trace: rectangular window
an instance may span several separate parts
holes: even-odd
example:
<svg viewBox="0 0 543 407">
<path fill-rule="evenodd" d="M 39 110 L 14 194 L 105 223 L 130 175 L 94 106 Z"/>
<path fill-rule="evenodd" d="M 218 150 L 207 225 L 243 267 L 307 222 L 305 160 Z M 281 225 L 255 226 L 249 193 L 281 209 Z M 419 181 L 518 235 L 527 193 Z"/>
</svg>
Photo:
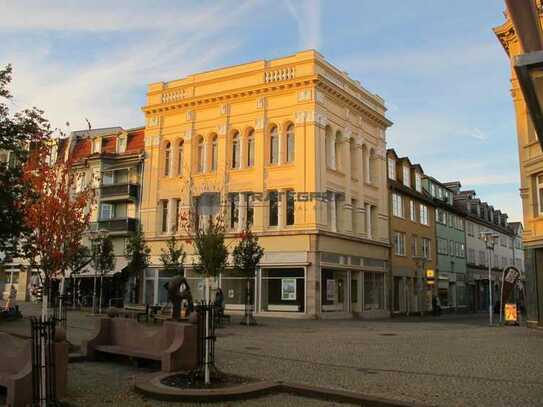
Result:
<svg viewBox="0 0 543 407">
<path fill-rule="evenodd" d="M 249 168 L 254 166 L 254 156 L 255 146 L 254 139 L 253 137 L 249 137 L 247 141 L 247 165 Z"/>
<path fill-rule="evenodd" d="M 100 219 L 102 220 L 106 220 L 114 218 L 114 208 L 112 204 L 104 203 L 101 204 Z"/>
<path fill-rule="evenodd" d="M 438 254 L 447 255 L 448 253 L 448 243 L 447 239 L 442 238 L 438 238 L 438 246 L 437 248 Z"/>
<path fill-rule="evenodd" d="M 446 226 L 446 217 L 445 213 L 442 209 L 438 208 L 436 210 L 436 222 L 440 223 L 441 224 L 445 224 Z"/>
<path fill-rule="evenodd" d="M 454 256 L 455 254 L 455 242 L 452 240 L 450 240 L 449 243 L 449 254 L 450 256 Z"/>
<path fill-rule="evenodd" d="M 429 225 L 428 211 L 428 207 L 426 205 L 420 204 L 420 223 L 424 225 Z"/>
<path fill-rule="evenodd" d="M 120 137 L 116 140 L 118 141 L 117 148 L 117 153 L 123 153 L 126 151 L 127 141 L 126 137 L 122 136 L 124 137 Z"/>
<path fill-rule="evenodd" d="M 476 263 L 475 256 L 475 250 L 473 249 L 468 249 L 468 255 L 467 262 L 470 264 L 474 264 Z"/>
<path fill-rule="evenodd" d="M 416 216 L 416 209 L 415 202 L 414 200 L 410 200 L 410 217 L 411 221 L 415 222 L 417 221 Z"/>
<path fill-rule="evenodd" d="M 424 238 L 423 237 L 421 241 L 422 245 L 422 256 L 427 259 L 430 259 L 431 257 L 431 243 L 430 239 Z"/>
<path fill-rule="evenodd" d="M 276 191 L 269 191 L 268 195 L 269 205 L 269 226 L 278 226 L 278 192 Z"/>
<path fill-rule="evenodd" d="M 382 273 L 372 273 L 364 272 L 364 294 L 363 298 L 364 302 L 364 310 L 368 310 L 385 309 L 385 287 L 384 283 L 385 275 Z"/>
<path fill-rule="evenodd" d="M 102 185 L 113 185 L 114 183 L 114 176 L 113 171 L 104 171 L 102 175 Z"/>
<path fill-rule="evenodd" d="M 459 245 L 460 249 L 459 257 L 464 258 L 465 256 L 465 245 L 464 243 L 460 243 Z"/>
<path fill-rule="evenodd" d="M 417 244 L 418 238 L 416 235 L 412 235 L 411 242 L 411 253 L 412 257 L 416 257 L 418 254 L 418 246 Z"/>
<path fill-rule="evenodd" d="M 231 193 L 229 194 L 230 210 L 230 228 L 232 229 L 236 229 L 238 225 L 239 219 L 239 194 L 237 193 Z"/>
<path fill-rule="evenodd" d="M 404 165 L 403 168 L 403 184 L 408 187 L 411 187 L 410 166 Z"/>
<path fill-rule="evenodd" d="M 394 244 L 395 255 L 400 256 L 405 256 L 405 233 L 399 232 L 394 232 L 393 236 Z"/>
<path fill-rule="evenodd" d="M 403 209 L 402 196 L 396 193 L 393 193 L 392 195 L 393 215 L 398 217 L 403 218 Z"/>
<path fill-rule="evenodd" d="M 246 197 L 247 211 L 246 221 L 247 223 L 246 225 L 247 229 L 250 229 L 254 222 L 254 195 L 251 193 L 247 193 Z"/>
<path fill-rule="evenodd" d="M 93 140 L 92 144 L 93 148 L 93 153 L 100 153 L 101 151 L 101 138 L 98 137 L 94 139 Z"/>
<path fill-rule="evenodd" d="M 422 178 L 420 173 L 418 172 L 416 172 L 415 175 L 415 188 L 417 192 L 422 192 Z"/>
<path fill-rule="evenodd" d="M 168 230 L 168 200 L 162 200 L 162 206 L 161 204 L 162 209 L 161 228 L 162 233 L 166 233 Z"/>
<path fill-rule="evenodd" d="M 396 163 L 395 159 L 391 158 L 389 158 L 388 161 L 388 175 L 389 179 L 396 180 Z"/>
<path fill-rule="evenodd" d="M 294 225 L 295 221 L 295 193 L 292 191 L 287 191 L 287 203 L 286 224 L 289 225 Z"/>
</svg>

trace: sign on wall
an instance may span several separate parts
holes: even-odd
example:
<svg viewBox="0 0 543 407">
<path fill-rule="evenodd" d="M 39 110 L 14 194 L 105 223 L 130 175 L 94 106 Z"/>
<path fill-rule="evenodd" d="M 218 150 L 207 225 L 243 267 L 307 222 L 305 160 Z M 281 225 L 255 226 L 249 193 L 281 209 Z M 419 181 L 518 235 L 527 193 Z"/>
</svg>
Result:
<svg viewBox="0 0 543 407">
<path fill-rule="evenodd" d="M 282 286 L 281 287 L 281 299 L 284 301 L 292 301 L 296 300 L 296 279 L 294 278 L 285 278 L 281 279 Z"/>
</svg>

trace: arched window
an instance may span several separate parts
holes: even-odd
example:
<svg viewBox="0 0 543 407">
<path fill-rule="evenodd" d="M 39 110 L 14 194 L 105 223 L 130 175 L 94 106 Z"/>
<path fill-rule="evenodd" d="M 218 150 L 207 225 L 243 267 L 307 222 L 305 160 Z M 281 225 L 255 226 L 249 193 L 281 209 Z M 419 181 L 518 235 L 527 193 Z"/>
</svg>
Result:
<svg viewBox="0 0 543 407">
<path fill-rule="evenodd" d="M 326 163 L 327 167 L 332 168 L 333 168 L 332 161 L 332 146 L 333 142 L 332 137 L 332 131 L 331 129 L 328 125 L 325 130 L 325 155 Z"/>
<path fill-rule="evenodd" d="M 254 166 L 255 158 L 255 149 L 254 130 L 252 129 L 248 132 L 247 141 L 247 167 L 250 167 L 249 168 Z"/>
<path fill-rule="evenodd" d="M 290 163 L 294 162 L 295 154 L 295 134 L 294 130 L 295 128 L 293 124 L 290 124 L 287 128 L 287 135 L 286 133 L 287 141 L 287 163 Z"/>
<path fill-rule="evenodd" d="M 333 155 L 334 157 L 333 161 L 334 163 L 333 168 L 336 169 L 340 169 L 341 157 L 342 137 L 341 133 L 338 130 L 334 139 L 334 151 Z"/>
<path fill-rule="evenodd" d="M 170 175 L 171 155 L 171 146 L 170 142 L 166 142 L 165 146 L 164 155 L 164 176 L 168 176 Z"/>
<path fill-rule="evenodd" d="M 217 170 L 218 152 L 218 140 L 216 135 L 213 135 L 211 145 L 211 171 L 215 171 Z"/>
<path fill-rule="evenodd" d="M 184 159 L 184 140 L 180 140 L 178 146 L 178 159 L 177 172 L 179 176 L 183 175 Z"/>
<path fill-rule="evenodd" d="M 240 142 L 239 133 L 235 132 L 232 138 L 232 168 L 239 168 L 240 166 Z"/>
<path fill-rule="evenodd" d="M 270 131 L 270 164 L 278 164 L 279 160 L 279 138 L 278 131 L 276 126 L 273 126 Z"/>
<path fill-rule="evenodd" d="M 202 136 L 199 136 L 198 140 L 197 151 L 197 155 L 198 159 L 197 160 L 197 164 L 198 172 L 203 172 L 204 170 L 205 157 L 204 144 L 204 140 Z"/>
</svg>

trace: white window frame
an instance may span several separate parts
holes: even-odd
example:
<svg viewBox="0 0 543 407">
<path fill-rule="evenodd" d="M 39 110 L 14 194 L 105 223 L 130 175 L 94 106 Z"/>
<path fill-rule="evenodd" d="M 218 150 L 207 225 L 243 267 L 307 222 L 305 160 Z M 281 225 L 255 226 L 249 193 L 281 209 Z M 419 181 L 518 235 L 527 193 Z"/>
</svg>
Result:
<svg viewBox="0 0 543 407">
<path fill-rule="evenodd" d="M 403 203 L 402 195 L 401 195 L 397 193 L 392 193 L 393 211 L 393 215 L 400 218 L 404 218 Z"/>
<path fill-rule="evenodd" d="M 114 205 L 109 203 L 101 203 L 100 208 L 100 220 L 109 220 L 114 218 L 115 216 Z M 108 212 L 109 216 L 104 216 L 105 208 L 109 208 Z"/>
<path fill-rule="evenodd" d="M 422 192 L 422 178 L 421 174 L 417 171 L 415 173 L 415 188 L 417 192 Z"/>
<path fill-rule="evenodd" d="M 431 240 L 427 238 L 422 238 L 421 241 L 421 255 L 426 259 L 431 259 Z"/>
<path fill-rule="evenodd" d="M 417 220 L 416 211 L 415 201 L 414 200 L 410 200 L 410 220 L 414 222 L 418 221 Z"/>
<path fill-rule="evenodd" d="M 395 232 L 397 231 L 393 232 L 394 244 L 394 252 L 396 256 L 406 256 L 405 247 L 405 233 L 401 232 Z"/>
<path fill-rule="evenodd" d="M 420 211 L 419 209 L 420 215 L 419 220 L 421 225 L 429 226 L 429 217 L 428 208 L 427 206 L 423 204 L 419 204 Z"/>
<path fill-rule="evenodd" d="M 403 165 L 403 184 L 408 187 L 411 187 L 411 174 L 410 167 L 407 165 Z"/>
<path fill-rule="evenodd" d="M 127 144 L 127 136 L 125 135 L 121 136 L 119 136 L 117 140 L 117 153 L 120 154 L 126 152 Z"/>
<path fill-rule="evenodd" d="M 388 175 L 389 179 L 396 180 L 396 160 L 393 158 L 388 158 Z"/>
</svg>

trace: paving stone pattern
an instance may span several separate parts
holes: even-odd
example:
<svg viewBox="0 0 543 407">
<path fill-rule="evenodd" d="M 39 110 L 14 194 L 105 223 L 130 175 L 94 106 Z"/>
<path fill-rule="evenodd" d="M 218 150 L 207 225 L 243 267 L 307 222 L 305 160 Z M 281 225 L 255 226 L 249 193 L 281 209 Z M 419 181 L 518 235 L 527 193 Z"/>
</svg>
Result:
<svg viewBox="0 0 543 407">
<path fill-rule="evenodd" d="M 438 318 L 366 321 L 322 320 L 294 320 L 258 318 L 259 326 L 251 327 L 238 325 L 235 317 L 231 325 L 219 330 L 216 351 L 217 366 L 223 371 L 270 380 L 281 380 L 360 392 L 374 396 L 438 406 L 543 406 L 543 331 L 517 327 L 488 327 L 484 315 L 451 316 Z M 132 405 L 136 406 L 171 405 L 144 399 L 130 391 L 135 375 L 149 373 L 144 369 L 136 369 L 129 364 L 88 363 L 70 365 L 70 381 L 68 399 L 75 405 Z M 286 395 L 277 395 L 256 400 L 222 404 L 244 406 L 289 405 L 328 406 L 333 404 Z M 68 336 L 75 344 L 91 333 L 94 319 L 76 312 L 70 312 Z M 31 313 L 33 308 L 25 308 L 25 314 Z M 4 325 L 0 325 L 0 330 L 8 330 Z M 150 331 L 156 328 L 149 324 Z"/>
</svg>

